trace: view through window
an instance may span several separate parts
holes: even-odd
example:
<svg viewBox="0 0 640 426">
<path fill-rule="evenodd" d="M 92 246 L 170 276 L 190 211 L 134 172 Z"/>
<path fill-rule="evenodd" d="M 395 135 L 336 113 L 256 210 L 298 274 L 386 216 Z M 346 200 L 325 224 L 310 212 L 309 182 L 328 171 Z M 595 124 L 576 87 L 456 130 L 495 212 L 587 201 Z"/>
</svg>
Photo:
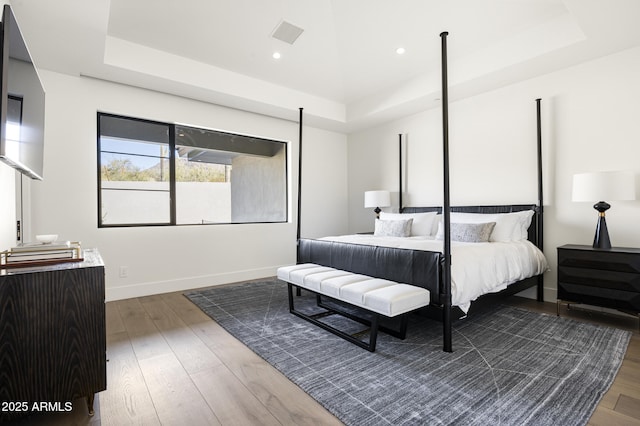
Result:
<svg viewBox="0 0 640 426">
<path fill-rule="evenodd" d="M 181 225 L 186 224 L 280 222 L 287 221 L 286 182 L 286 143 L 262 138 L 188 126 L 169 124 L 99 113 L 98 117 L 99 177 L 99 226 Z"/>
</svg>

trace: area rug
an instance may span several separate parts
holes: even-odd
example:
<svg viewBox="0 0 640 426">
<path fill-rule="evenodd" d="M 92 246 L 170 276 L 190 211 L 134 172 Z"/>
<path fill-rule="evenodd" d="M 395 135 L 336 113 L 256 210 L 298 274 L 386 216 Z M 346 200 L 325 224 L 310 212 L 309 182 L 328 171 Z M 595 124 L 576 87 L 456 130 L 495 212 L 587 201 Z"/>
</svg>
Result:
<svg viewBox="0 0 640 426">
<path fill-rule="evenodd" d="M 442 325 L 423 316 L 411 315 L 407 337 L 404 341 L 379 333 L 376 353 L 371 353 L 289 313 L 286 284 L 274 279 L 189 292 L 185 295 L 224 328 L 285 375 L 347 425 L 585 425 L 598 403 L 611 384 L 622 362 L 630 337 L 629 332 L 506 306 L 499 306 L 479 316 L 454 323 L 453 353 L 442 352 Z M 296 308 L 309 312 L 317 310 L 314 296 L 304 291 L 296 300 Z M 340 327 L 358 330 L 363 325 L 331 315 L 325 321 L 341 321 Z"/>
</svg>

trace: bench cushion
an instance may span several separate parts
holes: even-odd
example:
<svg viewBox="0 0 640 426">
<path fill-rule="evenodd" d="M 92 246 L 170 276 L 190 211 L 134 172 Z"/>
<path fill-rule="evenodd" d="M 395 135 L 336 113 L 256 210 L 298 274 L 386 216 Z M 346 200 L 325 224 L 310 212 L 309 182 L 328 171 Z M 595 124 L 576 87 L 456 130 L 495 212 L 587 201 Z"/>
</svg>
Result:
<svg viewBox="0 0 640 426">
<path fill-rule="evenodd" d="M 332 269 L 327 271 L 319 272 L 308 274 L 304 277 L 303 283 L 305 288 L 318 292 L 320 292 L 321 283 L 325 280 L 340 277 L 349 274 L 348 272 L 340 270 Z"/>
<path fill-rule="evenodd" d="M 282 280 L 286 282 L 290 282 L 290 276 L 291 272 L 306 268 L 318 267 L 318 265 L 311 263 L 306 263 L 304 264 L 300 264 L 282 267 L 279 267 L 277 271 L 277 277 Z"/>
<path fill-rule="evenodd" d="M 374 278 L 371 278 L 366 280 L 360 281 L 344 286 L 340 290 L 340 299 L 359 306 L 364 306 L 365 295 L 369 292 L 378 289 L 395 285 L 396 283 L 392 281 Z"/>
<path fill-rule="evenodd" d="M 357 282 L 372 279 L 368 276 L 357 274 L 348 273 L 342 276 L 328 279 L 322 281 L 320 287 L 320 293 L 338 299 L 340 298 L 340 292 L 341 288 L 347 285 Z"/>
<path fill-rule="evenodd" d="M 327 272 L 336 271 L 332 268 L 321 266 L 316 266 L 318 267 L 305 268 L 289 272 L 289 282 L 298 285 L 302 286 L 306 288 L 306 284 L 307 278 L 315 274 Z"/>
<path fill-rule="evenodd" d="M 427 306 L 430 302 L 429 292 L 422 288 L 406 284 L 398 284 L 381 288 L 367 292 L 364 296 L 364 305 L 371 310 L 382 314 L 391 317 L 420 308 L 420 307 Z"/>
<path fill-rule="evenodd" d="M 282 280 L 307 289 L 389 317 L 396 316 L 426 306 L 430 303 L 430 294 L 428 290 L 416 286 L 354 273 L 310 263 L 295 265 L 278 268 L 277 277 Z"/>
</svg>

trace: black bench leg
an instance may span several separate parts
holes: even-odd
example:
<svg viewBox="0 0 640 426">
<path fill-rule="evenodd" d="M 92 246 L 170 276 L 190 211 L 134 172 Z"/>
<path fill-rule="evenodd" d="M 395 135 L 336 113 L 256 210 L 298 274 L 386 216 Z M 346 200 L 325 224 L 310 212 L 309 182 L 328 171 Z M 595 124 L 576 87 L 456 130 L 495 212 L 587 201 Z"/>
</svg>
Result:
<svg viewBox="0 0 640 426">
<path fill-rule="evenodd" d="M 294 309 L 293 295 L 293 291 L 292 290 L 293 286 L 291 283 L 287 283 L 288 289 L 288 298 L 289 310 L 291 313 Z M 301 291 L 299 290 L 301 289 L 297 288 L 297 292 Z"/>
<path fill-rule="evenodd" d="M 366 349 L 371 352 L 375 352 L 375 349 L 377 341 L 377 337 L 379 322 L 379 315 L 374 313 L 371 323 L 370 331 L 369 336 L 369 344 L 367 348 Z"/>
<path fill-rule="evenodd" d="M 407 337 L 406 336 L 408 325 L 408 314 L 402 314 L 401 317 L 401 321 L 399 333 L 397 337 L 403 340 Z"/>
</svg>

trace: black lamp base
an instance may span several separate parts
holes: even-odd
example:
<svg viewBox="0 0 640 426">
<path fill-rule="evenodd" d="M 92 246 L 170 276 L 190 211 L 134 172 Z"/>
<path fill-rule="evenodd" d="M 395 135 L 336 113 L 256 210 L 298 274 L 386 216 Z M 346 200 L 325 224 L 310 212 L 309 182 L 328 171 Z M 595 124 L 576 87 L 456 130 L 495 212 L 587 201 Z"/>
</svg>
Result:
<svg viewBox="0 0 640 426">
<path fill-rule="evenodd" d="M 383 211 L 378 207 L 377 206 L 374 210 L 375 214 L 376 214 L 376 218 L 379 219 L 380 212 Z"/>
<path fill-rule="evenodd" d="M 605 212 L 611 207 L 607 202 L 601 201 L 594 205 L 594 209 L 596 209 L 599 213 L 599 217 L 597 225 L 593 244 L 593 248 L 600 249 L 611 249 L 611 244 L 606 223 L 605 216 Z"/>
</svg>

